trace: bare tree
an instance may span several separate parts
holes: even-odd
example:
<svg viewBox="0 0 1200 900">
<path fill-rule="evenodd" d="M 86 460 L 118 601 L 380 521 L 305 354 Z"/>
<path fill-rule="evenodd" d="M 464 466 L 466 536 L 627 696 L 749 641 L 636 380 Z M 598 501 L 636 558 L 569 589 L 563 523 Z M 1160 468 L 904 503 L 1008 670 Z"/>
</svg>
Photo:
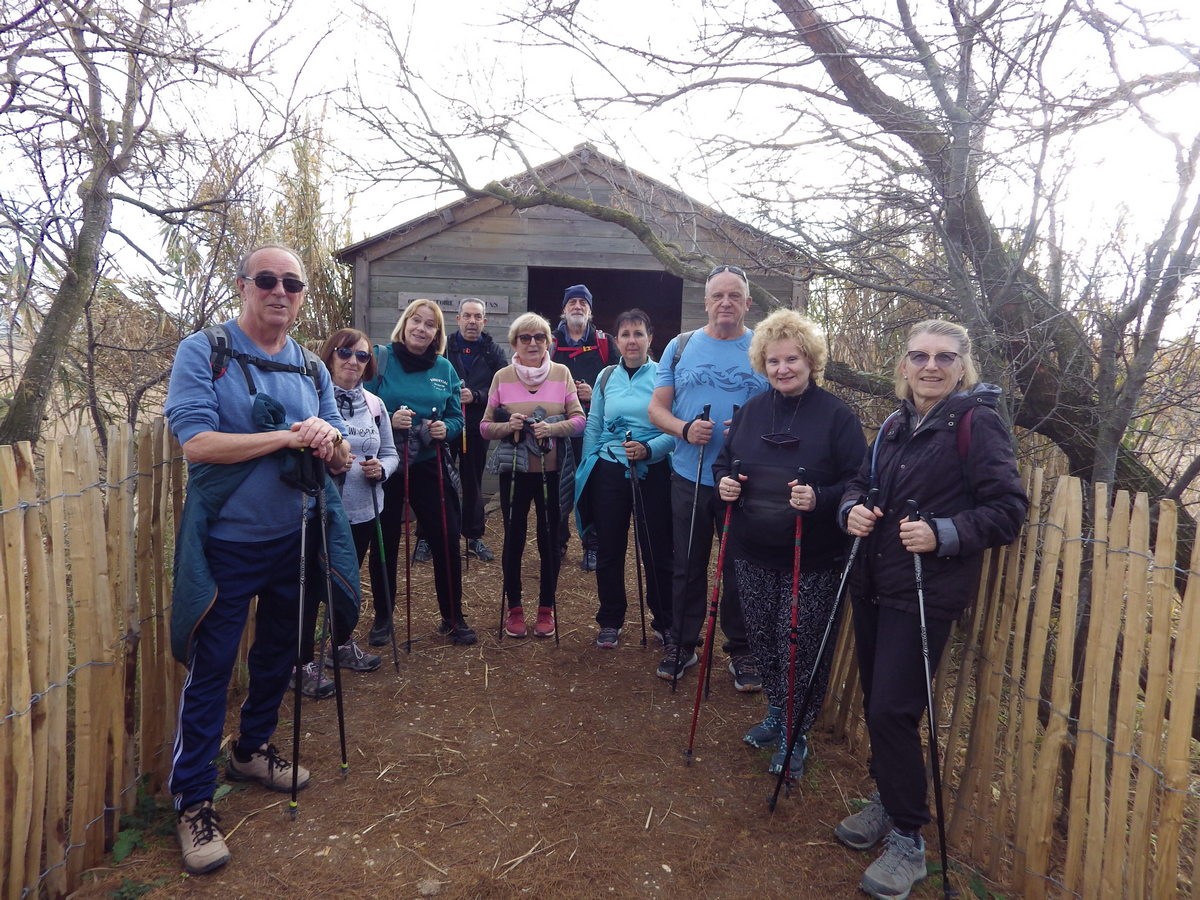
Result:
<svg viewBox="0 0 1200 900">
<path fill-rule="evenodd" d="M 795 242 L 810 258 L 814 297 L 832 325 L 836 359 L 828 377 L 858 390 L 876 385 L 856 369 L 874 369 L 899 346 L 906 324 L 931 315 L 953 317 L 970 327 L 989 375 L 1005 383 L 1013 422 L 1048 438 L 1065 454 L 1073 473 L 1164 496 L 1171 478 L 1128 441 L 1133 424 L 1160 409 L 1154 366 L 1170 320 L 1195 299 L 1200 192 L 1196 176 L 1199 133 L 1176 134 L 1157 121 L 1164 99 L 1200 85 L 1200 52 L 1180 31 L 1111 0 L 1047 7 L 1043 3 L 958 0 L 914 11 L 907 0 L 894 0 L 890 14 L 877 5 L 780 0 L 758 4 L 710 0 L 693 7 L 697 29 L 677 43 L 638 34 L 626 19 L 617 26 L 600 3 L 533 0 L 507 24 L 523 29 L 522 43 L 571 49 L 577 66 L 607 80 L 603 90 L 571 77 L 552 98 L 530 96 L 521 85 L 505 108 L 470 106 L 412 71 L 405 46 L 379 17 L 375 23 L 390 45 L 399 105 L 383 108 L 366 94 L 348 107 L 387 150 L 366 165 L 382 183 L 413 179 L 522 206 L 549 202 L 627 227 L 671 272 L 693 280 L 703 275 L 689 248 L 666 239 L 644 208 L 599 205 L 538 186 L 524 149 L 536 143 L 532 124 L 572 113 L 593 132 L 624 108 L 649 117 L 696 104 L 695 156 L 680 163 L 698 172 L 736 166 L 741 175 L 740 205 L 762 226 Z M 1157 137 L 1176 176 L 1173 196 L 1164 200 L 1151 234 L 1104 235 L 1110 252 L 1136 267 L 1087 264 L 1099 241 L 1071 220 L 1067 199 L 1079 191 L 1073 144 L 1092 129 L 1118 128 Z M 484 144 L 523 163 L 528 175 L 505 183 L 473 184 L 468 155 Z M 1135 54 L 1152 46 L 1159 69 L 1128 69 Z"/>
<path fill-rule="evenodd" d="M 0 87 L 0 145 L 10 166 L 0 204 L 0 261 L 6 264 L 6 298 L 11 316 L 34 304 L 39 315 L 21 317 L 27 327 L 36 321 L 37 331 L 0 429 L 0 442 L 37 439 L 60 360 L 87 305 L 95 300 L 102 271 L 120 277 L 112 256 L 115 243 L 153 265 L 155 255 L 139 243 L 134 217 L 114 218 L 121 209 L 182 225 L 195 212 L 228 202 L 231 188 L 266 150 L 286 139 L 290 100 L 266 97 L 257 79 L 271 59 L 270 36 L 290 4 L 277 5 L 276 17 L 265 21 L 241 62 L 227 60 L 219 49 L 228 34 L 196 31 L 199 0 L 148 0 L 136 4 L 112 0 L 27 0 L 5 6 L 8 22 L 0 30 Z M 257 107 L 255 131 L 242 133 L 220 124 L 201 97 L 225 85 L 242 89 L 221 96 Z M 235 160 L 228 180 L 197 200 L 190 175 L 224 145 Z"/>
</svg>

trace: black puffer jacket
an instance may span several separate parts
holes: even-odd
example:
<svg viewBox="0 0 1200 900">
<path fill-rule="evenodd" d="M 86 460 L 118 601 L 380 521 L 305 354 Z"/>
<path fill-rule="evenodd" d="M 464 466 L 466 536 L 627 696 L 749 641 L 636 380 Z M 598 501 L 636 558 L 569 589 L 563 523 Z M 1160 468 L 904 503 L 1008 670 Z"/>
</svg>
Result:
<svg viewBox="0 0 1200 900">
<path fill-rule="evenodd" d="M 933 618 L 958 618 L 975 600 L 984 549 L 1009 543 L 1017 536 L 1029 504 L 1019 478 L 1009 432 L 996 411 L 1000 390 L 996 386 L 982 383 L 969 392 L 956 394 L 939 403 L 916 428 L 916 410 L 906 401 L 900 414 L 892 418 L 879 442 L 877 465 L 878 506 L 885 514 L 861 545 L 849 586 L 859 597 L 871 597 L 881 605 L 915 613 L 917 605 L 913 557 L 899 542 L 899 529 L 909 499 L 916 501 L 923 516 L 931 518 L 941 540 L 937 552 L 922 554 L 926 615 Z M 872 455 L 869 447 L 861 469 L 846 487 L 841 506 L 842 525 L 849 508 L 868 492 Z M 965 458 L 959 455 L 958 425 L 972 406 L 971 433 Z"/>
</svg>

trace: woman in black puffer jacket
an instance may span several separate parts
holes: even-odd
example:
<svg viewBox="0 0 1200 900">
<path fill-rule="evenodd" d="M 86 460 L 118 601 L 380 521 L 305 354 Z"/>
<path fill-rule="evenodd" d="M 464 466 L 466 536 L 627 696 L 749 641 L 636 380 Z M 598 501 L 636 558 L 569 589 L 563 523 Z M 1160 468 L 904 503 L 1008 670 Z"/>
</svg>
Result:
<svg viewBox="0 0 1200 900">
<path fill-rule="evenodd" d="M 975 598 L 985 548 L 1011 543 L 1017 535 L 1029 504 L 1020 483 L 1009 430 L 996 411 L 1000 391 L 996 386 L 978 383 L 969 336 L 963 327 L 940 319 L 914 325 L 896 370 L 897 394 L 903 406 L 887 420 L 856 477 L 847 484 L 839 516 L 848 533 L 863 540 L 850 581 L 856 642 L 872 756 L 870 770 L 879 792 L 863 810 L 843 820 L 834 831 L 842 842 L 856 849 L 868 849 L 887 836 L 886 850 L 866 871 L 860 887 L 873 896 L 904 896 L 926 873 L 921 827 L 930 821 L 923 754 L 919 728 L 927 697 L 913 554 L 921 554 L 930 671 L 935 671 L 954 620 L 962 615 Z M 907 503 L 915 500 L 922 518 L 909 522 Z M 879 491 L 875 505 L 868 509 L 863 500 L 873 486 Z"/>
</svg>

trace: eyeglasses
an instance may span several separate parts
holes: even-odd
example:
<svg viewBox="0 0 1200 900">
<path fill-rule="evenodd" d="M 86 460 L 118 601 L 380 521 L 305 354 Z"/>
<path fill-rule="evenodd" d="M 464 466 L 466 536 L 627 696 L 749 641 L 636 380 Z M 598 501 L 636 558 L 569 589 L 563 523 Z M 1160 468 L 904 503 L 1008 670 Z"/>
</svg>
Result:
<svg viewBox="0 0 1200 900">
<path fill-rule="evenodd" d="M 748 280 L 745 270 L 738 266 L 732 265 L 718 265 L 709 272 L 708 281 L 717 275 L 725 272 L 729 272 L 745 280 Z"/>
<path fill-rule="evenodd" d="M 535 343 L 540 344 L 545 344 L 548 340 L 548 336 L 543 333 L 538 333 L 536 334 L 520 334 L 517 336 L 518 342 L 525 344 Z"/>
<path fill-rule="evenodd" d="M 297 278 L 286 276 L 281 278 L 273 274 L 267 273 L 261 273 L 256 275 L 251 279 L 257 288 L 264 291 L 272 291 L 281 280 L 286 293 L 293 294 L 301 293 L 306 286 L 305 282 Z"/>
<path fill-rule="evenodd" d="M 945 369 L 953 365 L 955 361 L 959 358 L 960 354 L 953 352 L 943 351 L 932 355 L 935 365 L 939 368 Z M 915 366 L 920 367 L 927 366 L 932 354 L 922 351 L 908 351 L 906 354 L 908 361 Z"/>
<path fill-rule="evenodd" d="M 352 357 L 359 363 L 364 365 L 368 363 L 371 357 L 371 352 L 362 350 L 355 350 L 349 347 L 339 347 L 334 350 L 338 357 L 344 360 L 348 360 Z"/>
</svg>

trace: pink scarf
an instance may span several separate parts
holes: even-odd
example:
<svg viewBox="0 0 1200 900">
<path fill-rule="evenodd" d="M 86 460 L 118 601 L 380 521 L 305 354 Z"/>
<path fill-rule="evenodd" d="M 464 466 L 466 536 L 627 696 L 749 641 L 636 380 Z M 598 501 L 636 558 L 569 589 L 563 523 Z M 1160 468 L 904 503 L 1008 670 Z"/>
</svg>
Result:
<svg viewBox="0 0 1200 900">
<path fill-rule="evenodd" d="M 550 355 L 548 353 L 539 367 L 530 367 L 522 365 L 514 360 L 512 364 L 520 381 L 531 390 L 538 388 L 545 380 L 549 374 L 551 363 Z"/>
</svg>

